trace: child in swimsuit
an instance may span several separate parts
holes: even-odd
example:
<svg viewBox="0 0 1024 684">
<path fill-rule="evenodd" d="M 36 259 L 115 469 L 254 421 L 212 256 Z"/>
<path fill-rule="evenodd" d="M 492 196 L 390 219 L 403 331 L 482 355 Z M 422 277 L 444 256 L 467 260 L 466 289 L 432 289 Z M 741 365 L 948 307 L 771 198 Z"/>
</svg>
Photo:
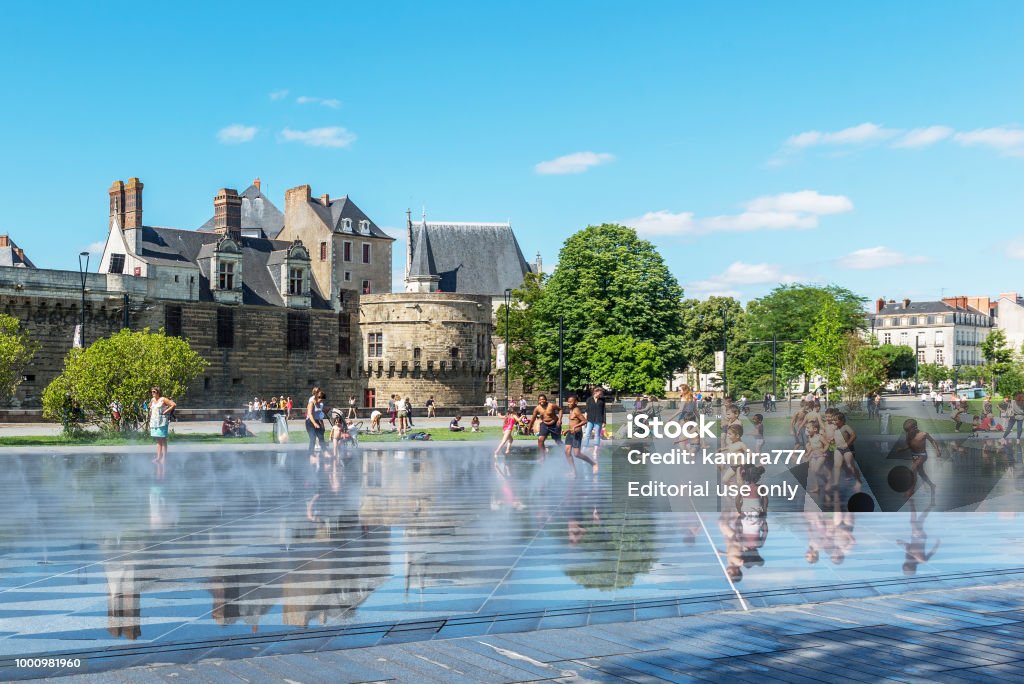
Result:
<svg viewBox="0 0 1024 684">
<path fill-rule="evenodd" d="M 764 434 L 763 414 L 755 414 L 751 417 L 751 421 L 754 427 L 754 433 L 755 451 L 759 453 L 763 452 L 763 448 L 765 443 Z"/>
<path fill-rule="evenodd" d="M 819 491 L 823 476 L 827 476 L 827 469 L 826 465 L 828 452 L 828 441 L 819 431 L 817 423 L 810 423 L 808 427 L 805 449 L 809 465 L 807 479 L 807 492 L 813 498 Z"/>
<path fill-rule="evenodd" d="M 740 467 L 750 448 L 742 441 L 743 431 L 742 425 L 736 424 L 728 427 L 725 433 L 725 444 L 722 451 L 726 456 L 730 465 L 722 465 L 718 468 L 723 471 L 722 484 L 732 483 L 737 477 Z"/>
</svg>

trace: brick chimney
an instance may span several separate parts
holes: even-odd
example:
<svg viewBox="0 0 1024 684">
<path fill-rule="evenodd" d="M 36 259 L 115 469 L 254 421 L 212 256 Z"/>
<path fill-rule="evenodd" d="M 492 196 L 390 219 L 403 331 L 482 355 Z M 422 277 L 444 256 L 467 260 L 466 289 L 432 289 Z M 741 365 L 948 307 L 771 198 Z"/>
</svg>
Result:
<svg viewBox="0 0 1024 684">
<path fill-rule="evenodd" d="M 323 206 L 328 207 L 330 203 L 330 198 L 329 194 L 324 194 L 320 197 L 320 201 Z"/>
<path fill-rule="evenodd" d="M 259 177 L 258 177 L 254 179 L 253 184 L 257 190 L 257 191 L 261 191 L 261 181 Z"/>
<path fill-rule="evenodd" d="M 885 306 L 886 302 L 884 297 L 879 297 L 876 301 L 876 313 L 881 313 Z"/>
<path fill-rule="evenodd" d="M 5 234 L 6 235 L 0 235 L 0 247 L 7 247 L 11 246 L 9 236 Z"/>
<path fill-rule="evenodd" d="M 111 220 L 116 220 L 121 228 L 125 229 L 124 200 L 124 181 L 117 180 L 113 182 L 108 191 L 109 197 L 110 211 L 109 215 Z"/>
<path fill-rule="evenodd" d="M 241 210 L 242 200 L 235 189 L 221 188 L 214 199 L 214 231 L 222 234 L 226 234 L 237 240 L 241 235 Z"/>
<path fill-rule="evenodd" d="M 908 309 L 910 305 L 911 301 L 909 298 L 904 298 L 903 301 L 903 305 L 904 309 Z"/>
<path fill-rule="evenodd" d="M 124 221 L 123 227 L 126 229 L 137 229 L 142 227 L 143 207 L 143 183 L 136 177 L 131 177 L 124 186 L 124 207 L 123 211 Z"/>
</svg>

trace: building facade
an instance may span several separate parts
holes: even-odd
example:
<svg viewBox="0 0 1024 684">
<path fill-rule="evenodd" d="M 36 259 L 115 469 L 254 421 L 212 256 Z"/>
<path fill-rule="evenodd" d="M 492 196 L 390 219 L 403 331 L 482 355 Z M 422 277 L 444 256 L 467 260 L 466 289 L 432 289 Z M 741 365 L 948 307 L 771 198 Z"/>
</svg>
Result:
<svg viewBox="0 0 1024 684">
<path fill-rule="evenodd" d="M 180 400 L 185 407 L 234 407 L 253 397 L 290 396 L 301 404 L 313 384 L 324 388 L 331 403 L 347 406 L 347 396 L 357 396 L 363 406 L 384 405 L 389 394 L 409 395 L 419 406 L 432 394 L 441 405 L 481 406 L 491 375 L 492 298 L 488 295 L 437 291 L 391 294 L 392 239 L 348 197 L 313 196 L 309 185 L 288 189 L 283 213 L 263 194 L 258 179 L 242 193 L 224 187 L 215 194 L 212 218 L 195 231 L 155 226 L 143 222 L 143 183 L 135 177 L 110 187 L 108 234 L 97 271 L 85 274 L 85 344 L 125 327 L 159 329 L 185 338 L 211 365 Z M 38 408 L 42 391 L 60 372 L 82 316 L 82 276 L 79 272 L 35 269 L 22 251 L 0 235 L 0 261 L 8 247 L 11 264 L 0 263 L 0 309 L 16 317 L 41 346 L 12 405 Z"/>
<path fill-rule="evenodd" d="M 954 297 L 936 301 L 914 302 L 908 299 L 898 301 L 880 298 L 876 301 L 875 312 L 870 318 L 871 331 L 880 343 L 908 346 L 916 350 L 919 363 L 932 363 L 949 367 L 969 365 L 981 365 L 985 362 L 979 346 L 987 337 L 994 323 L 991 315 L 974 307 L 968 297 Z"/>
</svg>

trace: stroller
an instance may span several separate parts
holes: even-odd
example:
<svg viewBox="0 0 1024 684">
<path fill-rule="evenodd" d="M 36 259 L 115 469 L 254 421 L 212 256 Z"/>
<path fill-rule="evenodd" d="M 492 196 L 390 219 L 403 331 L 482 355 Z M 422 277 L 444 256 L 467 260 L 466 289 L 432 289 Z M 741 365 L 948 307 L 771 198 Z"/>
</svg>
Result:
<svg viewBox="0 0 1024 684">
<path fill-rule="evenodd" d="M 362 430 L 363 421 L 356 421 L 351 423 L 347 423 L 345 417 L 346 411 L 336 407 L 331 409 L 330 414 L 330 419 L 332 430 L 335 423 L 340 419 L 342 427 L 342 433 L 340 441 L 341 446 L 346 446 L 358 447 L 358 435 Z"/>
</svg>

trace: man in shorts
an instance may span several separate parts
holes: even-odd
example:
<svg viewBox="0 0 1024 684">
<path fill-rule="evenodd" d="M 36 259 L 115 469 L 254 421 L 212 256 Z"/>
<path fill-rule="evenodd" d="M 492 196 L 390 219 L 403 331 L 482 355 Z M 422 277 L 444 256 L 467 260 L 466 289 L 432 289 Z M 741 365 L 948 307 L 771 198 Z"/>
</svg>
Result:
<svg viewBox="0 0 1024 684">
<path fill-rule="evenodd" d="M 547 401 L 546 394 L 539 394 L 538 399 L 538 404 L 533 411 L 529 423 L 529 428 L 532 433 L 535 422 L 539 419 L 541 422 L 538 434 L 538 445 L 542 459 L 545 455 L 547 450 L 545 443 L 549 435 L 559 446 L 563 446 L 561 435 L 561 425 L 562 411 L 560 407 Z"/>
</svg>

